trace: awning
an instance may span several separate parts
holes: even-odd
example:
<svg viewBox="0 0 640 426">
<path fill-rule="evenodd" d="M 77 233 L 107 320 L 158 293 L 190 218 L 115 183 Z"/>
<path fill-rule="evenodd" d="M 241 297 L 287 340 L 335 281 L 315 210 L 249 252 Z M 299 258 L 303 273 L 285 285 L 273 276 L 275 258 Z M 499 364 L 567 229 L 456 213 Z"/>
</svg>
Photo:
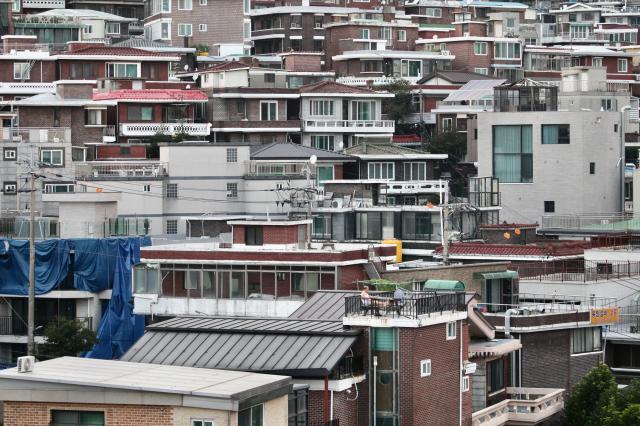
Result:
<svg viewBox="0 0 640 426">
<path fill-rule="evenodd" d="M 478 357 L 492 357 L 504 355 L 519 350 L 522 346 L 519 339 L 492 339 L 494 340 L 482 341 L 471 341 L 469 347 L 469 358 Z"/>
<path fill-rule="evenodd" d="M 479 273 L 477 272 L 473 273 L 473 278 L 476 279 L 490 280 L 493 279 L 518 279 L 518 271 L 513 271 L 507 270 L 505 271 L 497 272 L 493 272 Z"/>
<path fill-rule="evenodd" d="M 423 290 L 438 290 L 461 291 L 465 291 L 465 285 L 462 281 L 448 280 L 427 280 L 423 286 Z"/>
</svg>

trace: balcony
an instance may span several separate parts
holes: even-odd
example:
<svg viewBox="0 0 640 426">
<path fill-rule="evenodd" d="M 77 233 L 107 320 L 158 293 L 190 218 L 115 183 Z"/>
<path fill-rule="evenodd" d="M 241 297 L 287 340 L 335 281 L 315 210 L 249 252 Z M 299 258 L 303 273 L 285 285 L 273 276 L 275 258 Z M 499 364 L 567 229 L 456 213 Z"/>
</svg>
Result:
<svg viewBox="0 0 640 426">
<path fill-rule="evenodd" d="M 210 123 L 194 123 L 187 122 L 183 123 L 128 123 L 120 125 L 120 136 L 137 137 L 152 136 L 158 134 L 171 135 L 186 134 L 192 136 L 208 136 L 210 133 Z"/>
<path fill-rule="evenodd" d="M 0 336 L 7 336 L 11 335 L 22 336 L 26 336 L 27 332 L 27 325 L 24 321 L 17 317 L 7 316 L 0 316 Z M 47 325 L 55 320 L 55 317 L 35 317 L 35 327 L 34 334 L 38 336 L 43 335 L 44 329 Z M 92 329 L 93 321 L 93 317 L 81 317 L 76 319 L 82 323 L 85 328 Z"/>
<path fill-rule="evenodd" d="M 424 76 L 408 77 L 378 76 L 374 77 L 365 77 L 347 76 L 345 77 L 340 77 L 336 79 L 336 82 L 343 84 L 354 86 L 367 86 L 370 84 L 377 86 L 387 85 L 403 80 L 410 82 L 411 84 L 415 84 Z"/>
<path fill-rule="evenodd" d="M 22 128 L 16 127 L 12 128 L 8 127 L 3 127 L 1 130 L 0 135 L 2 142 L 24 142 L 37 143 L 56 144 L 71 141 L 71 129 L 66 127 L 42 128 Z"/>
<path fill-rule="evenodd" d="M 76 163 L 76 178 L 80 180 L 94 180 L 137 177 L 144 178 L 160 178 L 168 175 L 168 164 L 164 162 L 154 161 L 91 161 L 93 162 Z"/>
<path fill-rule="evenodd" d="M 495 426 L 507 424 L 534 425 L 549 419 L 556 414 L 562 411 L 564 407 L 564 389 L 539 388 L 507 388 L 507 393 L 509 398 L 491 406 L 472 414 L 472 426 Z"/>
<path fill-rule="evenodd" d="M 313 132 L 347 132 L 370 133 L 394 133 L 395 129 L 395 122 L 392 120 L 304 120 L 304 131 Z"/>
<path fill-rule="evenodd" d="M 47 9 L 65 9 L 65 0 L 23 0 L 23 8 L 28 9 L 28 8 Z"/>
<path fill-rule="evenodd" d="M 103 142 L 105 143 L 116 142 L 116 132 L 115 125 L 108 125 L 103 128 Z"/>
<path fill-rule="evenodd" d="M 265 162 L 251 161 L 249 165 L 249 171 L 247 174 L 248 177 L 280 177 L 287 176 L 300 177 L 304 176 L 306 163 L 289 163 Z"/>
<path fill-rule="evenodd" d="M 565 214 L 543 215 L 542 222 L 539 232 L 548 234 L 567 233 L 593 233 L 634 232 L 640 230 L 640 223 L 637 218 L 631 217 L 625 214 L 615 213 L 610 213 L 606 214 Z"/>
</svg>

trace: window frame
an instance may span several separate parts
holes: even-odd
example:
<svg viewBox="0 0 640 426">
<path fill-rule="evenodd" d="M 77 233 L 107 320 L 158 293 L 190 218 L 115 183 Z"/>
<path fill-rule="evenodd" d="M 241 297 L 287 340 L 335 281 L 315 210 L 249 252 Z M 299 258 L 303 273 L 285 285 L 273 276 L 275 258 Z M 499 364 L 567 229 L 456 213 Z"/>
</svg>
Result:
<svg viewBox="0 0 640 426">
<path fill-rule="evenodd" d="M 236 182 L 228 182 L 226 185 L 226 199 L 230 200 L 233 199 L 238 199 L 238 183 Z"/>
<path fill-rule="evenodd" d="M 191 23 L 178 23 L 178 36 L 181 37 L 192 37 L 193 35 L 193 24 Z M 185 28 L 189 29 L 188 33 L 182 30 L 186 29 Z"/>
<path fill-rule="evenodd" d="M 31 76 L 31 67 L 29 63 L 27 62 L 14 62 L 13 65 L 13 76 L 14 80 L 30 80 Z M 19 73 L 17 77 L 16 70 L 16 66 L 20 66 Z"/>
<path fill-rule="evenodd" d="M 478 67 L 474 68 L 474 70 L 475 73 L 488 76 L 489 74 L 489 69 L 485 67 Z"/>
<path fill-rule="evenodd" d="M 618 74 L 619 73 L 627 73 L 628 71 L 628 59 L 626 58 L 618 58 L 617 65 Z M 622 68 L 621 65 L 624 64 L 624 65 Z"/>
<path fill-rule="evenodd" d="M 40 148 L 40 162 L 46 164 L 44 167 L 64 167 L 65 161 L 64 154 L 64 148 Z M 55 152 L 60 152 L 60 162 L 45 162 L 43 158 L 46 152 L 49 152 L 51 156 Z"/>
<path fill-rule="evenodd" d="M 178 183 L 167 183 L 165 189 L 165 198 L 170 199 L 177 199 L 179 195 Z"/>
<path fill-rule="evenodd" d="M 576 328 L 571 330 L 571 355 L 577 355 L 602 352 L 602 327 L 597 326 L 595 327 L 586 327 Z M 576 340 L 580 341 L 582 348 L 576 351 Z M 592 333 L 591 338 L 591 346 L 587 348 L 589 342 L 588 335 L 588 331 Z M 596 334 L 598 338 L 596 341 Z"/>
<path fill-rule="evenodd" d="M 322 135 L 310 135 L 310 142 L 312 148 L 328 151 L 335 151 L 335 135 L 324 134 Z"/>
<path fill-rule="evenodd" d="M 191 426 L 215 426 L 215 422 L 214 419 L 210 419 L 198 418 L 196 419 L 191 419 Z M 195 423 L 199 421 L 199 424 Z"/>
<path fill-rule="evenodd" d="M 403 163 L 403 181 L 425 181 L 427 172 L 427 166 L 425 161 L 411 161 Z M 418 174 L 417 178 L 413 176 L 413 171 L 414 165 L 417 165 L 418 168 L 417 173 Z M 419 177 L 422 175 L 422 178 Z"/>
<path fill-rule="evenodd" d="M 16 161 L 17 159 L 17 148 L 13 147 L 6 147 L 4 148 L 3 149 L 3 161 Z M 9 156 L 8 153 L 12 153 Z"/>
<path fill-rule="evenodd" d="M 260 121 L 277 121 L 278 119 L 278 101 L 276 100 L 261 100 L 260 103 Z M 271 117 L 273 112 L 273 118 L 264 118 L 263 115 L 264 110 L 263 109 L 263 105 L 275 105 L 275 107 L 273 111 L 272 112 L 271 106 L 268 107 L 267 112 L 268 117 Z"/>
<path fill-rule="evenodd" d="M 153 122 L 155 113 L 153 106 L 147 105 L 143 105 L 129 104 L 127 107 L 127 120 L 130 122 Z M 151 110 L 151 115 L 149 119 L 142 118 L 145 116 L 142 114 L 143 110 Z M 132 114 L 132 112 L 137 112 L 137 114 Z"/>
<path fill-rule="evenodd" d="M 134 62 L 108 62 L 105 64 L 106 68 L 106 74 L 107 78 L 116 79 L 139 79 L 141 75 L 141 64 Z M 136 73 L 135 77 L 127 76 L 127 67 L 132 65 L 136 67 Z M 118 70 L 119 66 L 124 66 L 125 74 L 124 76 L 119 75 Z"/>
<path fill-rule="evenodd" d="M 17 182 L 15 181 L 5 181 L 7 182 L 3 182 L 2 193 L 4 195 L 16 195 L 17 193 Z M 10 188 L 12 187 L 13 189 Z"/>
<path fill-rule="evenodd" d="M 457 325 L 456 321 L 450 321 L 446 323 L 446 339 L 447 341 L 451 340 L 455 340 L 457 337 Z"/>
<path fill-rule="evenodd" d="M 77 425 L 86 425 L 85 421 L 80 417 L 84 414 L 85 415 L 90 413 L 95 414 L 100 414 L 102 418 L 102 424 L 94 424 L 97 426 L 104 426 L 107 424 L 106 419 L 106 414 L 104 410 L 83 410 L 63 409 L 59 409 L 49 409 L 49 416 L 51 420 L 51 425 L 59 425 L 57 424 L 69 425 L 70 423 L 66 422 L 62 423 L 58 422 L 55 422 L 55 413 L 62 413 L 60 412 L 68 413 L 72 413 L 76 415 L 76 419 L 75 421 Z"/>
<path fill-rule="evenodd" d="M 174 235 L 178 234 L 178 220 L 176 219 L 168 219 L 166 220 L 165 229 L 165 233 L 168 235 Z"/>
<path fill-rule="evenodd" d="M 240 411 L 238 411 L 238 426 L 264 426 L 264 404 L 260 403 Z M 259 409 L 260 415 L 258 421 L 254 420 L 254 411 Z M 244 420 L 243 416 L 249 411 L 249 418 Z"/>
<path fill-rule="evenodd" d="M 486 42 L 480 42 L 476 41 L 475 43 L 474 41 L 474 55 L 479 56 L 484 56 L 488 55 L 488 43 Z"/>
<path fill-rule="evenodd" d="M 407 31 L 405 30 L 398 30 L 397 33 L 397 41 L 400 42 L 407 42 Z"/>
<path fill-rule="evenodd" d="M 442 128 L 443 132 L 453 131 L 453 118 L 449 117 L 443 117 L 442 120 Z"/>
<path fill-rule="evenodd" d="M 431 359 L 425 359 L 420 361 L 420 377 L 426 377 L 431 376 L 432 372 L 432 364 Z"/>
<path fill-rule="evenodd" d="M 533 126 L 526 124 L 516 124 L 512 125 L 492 125 L 492 174 L 494 178 L 500 179 L 500 184 L 505 183 L 533 183 L 534 179 L 533 172 Z M 504 152 L 496 153 L 496 133 L 497 129 L 504 126 L 509 127 L 519 127 L 520 138 L 519 151 L 517 152 Z M 496 155 L 504 156 L 517 155 L 520 162 L 520 175 L 518 181 L 510 181 L 504 180 L 496 175 Z M 523 152 L 524 141 L 523 134 L 526 128 L 531 134 L 531 152 Z M 523 171 L 530 171 L 532 175 L 528 176 L 524 175 Z M 531 167 L 523 167 L 526 165 Z"/>
<path fill-rule="evenodd" d="M 520 43 L 516 42 L 494 42 L 494 59 L 503 60 L 520 60 L 522 57 L 522 48 Z M 516 54 L 516 49 L 517 51 L 517 57 Z M 509 51 L 512 50 L 512 52 Z"/>
<path fill-rule="evenodd" d="M 206 24 L 202 23 L 198 25 L 198 31 L 201 32 L 208 32 L 208 25 Z"/>
<path fill-rule="evenodd" d="M 121 28 L 120 23 L 114 22 L 105 22 L 105 35 L 117 35 L 121 34 Z M 117 30 L 116 32 L 112 31 L 109 31 L 110 26 L 114 26 L 118 29 Z"/>
<path fill-rule="evenodd" d="M 102 121 L 102 109 L 88 108 L 85 111 L 85 121 L 84 126 L 91 126 L 102 127 L 106 125 Z"/>
<path fill-rule="evenodd" d="M 374 162 L 367 162 L 367 175 L 368 179 L 393 180 L 395 180 L 395 163 L 391 161 L 378 161 Z M 382 176 L 386 174 L 387 178 Z M 385 173 L 382 173 L 384 169 Z"/>
<path fill-rule="evenodd" d="M 571 136 L 570 128 L 570 124 L 542 124 L 541 127 L 541 145 L 569 145 Z M 557 138 L 555 143 L 545 143 L 545 129 L 551 129 L 553 128 L 557 128 Z M 564 134 L 565 130 L 567 133 L 561 136 L 561 130 Z"/>
<path fill-rule="evenodd" d="M 425 10 L 425 14 L 427 17 L 436 18 L 441 18 L 442 16 L 442 9 L 440 8 L 428 8 Z"/>
<path fill-rule="evenodd" d="M 178 0 L 178 10 L 181 11 L 189 11 L 193 10 L 193 0 Z M 182 3 L 182 8 L 181 6 Z M 187 6 L 188 3 L 188 8 Z"/>
<path fill-rule="evenodd" d="M 543 209 L 545 214 L 550 213 L 555 213 L 555 200 L 546 200 L 544 201 L 543 202 Z"/>
<path fill-rule="evenodd" d="M 462 377 L 461 390 L 462 392 L 466 392 L 470 390 L 470 377 L 469 375 L 465 375 Z"/>
<path fill-rule="evenodd" d="M 229 163 L 237 163 L 238 161 L 238 148 L 226 148 L 226 162 Z"/>
<path fill-rule="evenodd" d="M 331 117 L 335 115 L 335 101 L 326 99 L 312 99 L 310 102 L 310 107 L 309 109 L 311 117 Z"/>
</svg>

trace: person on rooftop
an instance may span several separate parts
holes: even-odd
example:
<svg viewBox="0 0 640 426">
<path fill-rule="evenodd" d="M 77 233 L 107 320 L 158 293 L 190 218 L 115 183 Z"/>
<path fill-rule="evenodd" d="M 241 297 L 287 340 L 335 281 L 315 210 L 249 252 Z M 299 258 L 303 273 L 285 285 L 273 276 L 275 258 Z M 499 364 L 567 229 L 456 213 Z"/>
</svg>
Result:
<svg viewBox="0 0 640 426">
<path fill-rule="evenodd" d="M 370 306 L 371 304 L 371 297 L 369 294 L 369 288 L 366 284 L 360 294 L 361 299 L 363 307 L 364 306 Z"/>
</svg>

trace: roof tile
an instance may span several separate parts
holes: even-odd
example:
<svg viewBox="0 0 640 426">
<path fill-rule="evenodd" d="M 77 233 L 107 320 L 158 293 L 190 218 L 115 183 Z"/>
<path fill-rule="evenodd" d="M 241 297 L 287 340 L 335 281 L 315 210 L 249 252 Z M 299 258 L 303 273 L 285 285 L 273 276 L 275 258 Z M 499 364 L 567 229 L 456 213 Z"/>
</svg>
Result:
<svg viewBox="0 0 640 426">
<path fill-rule="evenodd" d="M 208 98 L 206 94 L 198 90 L 163 89 L 142 89 L 138 90 L 132 89 L 121 89 L 103 93 L 94 93 L 93 100 L 136 100 L 147 101 L 151 100 L 164 101 L 206 101 Z"/>
</svg>

